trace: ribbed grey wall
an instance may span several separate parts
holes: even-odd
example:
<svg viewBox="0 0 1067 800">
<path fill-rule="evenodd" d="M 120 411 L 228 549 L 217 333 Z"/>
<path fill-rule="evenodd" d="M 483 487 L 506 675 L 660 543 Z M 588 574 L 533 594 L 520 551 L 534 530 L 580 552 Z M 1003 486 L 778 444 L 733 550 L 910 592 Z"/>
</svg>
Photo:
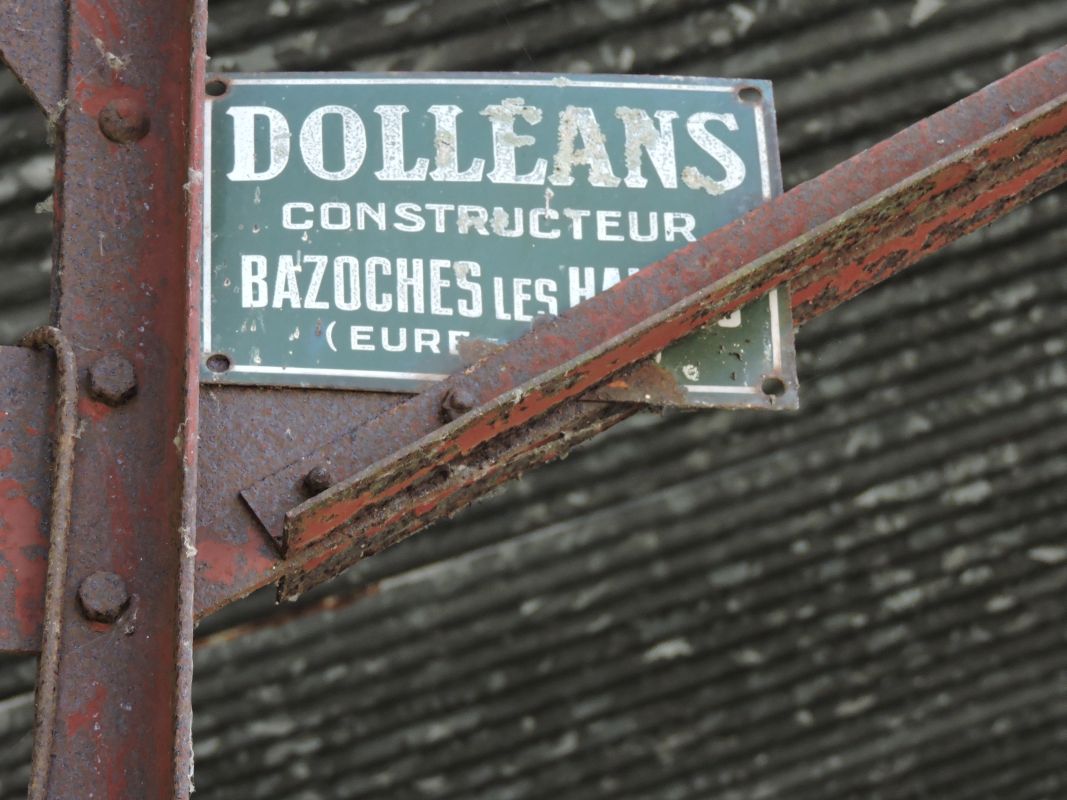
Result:
<svg viewBox="0 0 1067 800">
<path fill-rule="evenodd" d="M 275 611 L 261 594 L 204 623 L 195 683 L 198 798 L 437 798 L 510 800 L 612 798 L 1051 800 L 1067 795 L 1067 219 L 1067 192 L 1059 191 L 804 329 L 798 340 L 804 410 L 798 414 L 718 413 L 643 418 L 355 570 L 292 607 Z M 1060 0 L 754 0 L 734 3 L 687 0 L 423 0 L 231 0 L 213 3 L 212 48 L 215 69 L 512 69 L 689 73 L 774 78 L 787 184 L 794 184 L 1067 40 L 1067 5 Z M 49 219 L 32 211 L 49 193 L 43 124 L 6 81 L 0 92 L 0 328 L 7 337 L 44 312 Z M 33 664 L 12 660 L 0 679 L 0 798 L 22 794 L 27 760 Z"/>
</svg>

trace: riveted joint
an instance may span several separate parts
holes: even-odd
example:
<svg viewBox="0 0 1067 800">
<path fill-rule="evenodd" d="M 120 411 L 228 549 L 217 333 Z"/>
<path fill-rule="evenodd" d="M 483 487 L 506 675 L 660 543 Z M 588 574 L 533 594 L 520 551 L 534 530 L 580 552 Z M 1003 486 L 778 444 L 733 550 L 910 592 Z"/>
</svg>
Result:
<svg viewBox="0 0 1067 800">
<path fill-rule="evenodd" d="M 461 388 L 450 388 L 444 395 L 441 401 L 440 414 L 441 420 L 447 423 L 453 421 L 474 408 L 477 404 L 477 398 L 469 390 Z"/>
<path fill-rule="evenodd" d="M 305 490 L 309 496 L 315 496 L 324 492 L 332 486 L 335 482 L 329 470 L 323 466 L 315 466 L 305 474 L 303 481 L 303 485 Z"/>
<path fill-rule="evenodd" d="M 110 140 L 119 144 L 129 144 L 140 140 L 148 133 L 150 126 L 150 119 L 142 102 L 132 98 L 118 98 L 106 104 L 98 115 L 98 122 L 101 132 Z"/>
<path fill-rule="evenodd" d="M 119 576 L 109 572 L 97 572 L 90 575 L 81 582 L 78 589 L 79 604 L 85 617 L 91 621 L 109 624 L 114 623 L 121 615 L 129 603 L 129 594 L 124 582 Z"/>
<path fill-rule="evenodd" d="M 115 353 L 102 357 L 89 368 L 89 392 L 96 399 L 113 406 L 119 406 L 130 400 L 137 393 L 137 380 L 134 366 L 125 358 Z"/>
</svg>

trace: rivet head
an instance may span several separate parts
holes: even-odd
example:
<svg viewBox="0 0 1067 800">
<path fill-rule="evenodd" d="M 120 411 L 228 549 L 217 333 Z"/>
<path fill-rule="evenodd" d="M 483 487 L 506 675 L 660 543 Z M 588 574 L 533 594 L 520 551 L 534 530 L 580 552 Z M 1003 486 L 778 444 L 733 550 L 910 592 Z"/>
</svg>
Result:
<svg viewBox="0 0 1067 800">
<path fill-rule="evenodd" d="M 89 391 L 93 397 L 110 405 L 117 406 L 126 402 L 136 394 L 137 388 L 136 374 L 133 365 L 125 358 L 115 353 L 102 357 L 89 368 Z"/>
<path fill-rule="evenodd" d="M 320 494 L 330 488 L 334 482 L 331 474 L 324 466 L 317 466 L 308 471 L 303 480 L 304 487 L 308 494 L 312 496 Z"/>
<path fill-rule="evenodd" d="M 119 576 L 109 572 L 97 572 L 90 575 L 82 581 L 78 589 L 78 600 L 85 617 L 92 621 L 104 623 L 113 623 L 119 618 L 129 603 L 129 595 L 125 583 Z"/>
<path fill-rule="evenodd" d="M 142 139 L 149 131 L 150 121 L 145 108 L 141 102 L 132 98 L 117 98 L 106 104 L 99 114 L 98 121 L 101 132 L 111 141 L 121 144 L 128 144 Z"/>
<path fill-rule="evenodd" d="M 460 387 L 447 390 L 442 399 L 440 409 L 441 419 L 446 422 L 451 422 L 474 408 L 477 403 L 477 398 L 469 390 Z"/>
</svg>

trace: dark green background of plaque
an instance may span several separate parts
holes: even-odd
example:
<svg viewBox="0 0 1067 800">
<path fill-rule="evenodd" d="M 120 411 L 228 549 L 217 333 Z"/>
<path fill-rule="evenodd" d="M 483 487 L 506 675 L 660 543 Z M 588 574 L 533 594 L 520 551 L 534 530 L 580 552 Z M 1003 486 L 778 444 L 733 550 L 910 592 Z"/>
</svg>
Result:
<svg viewBox="0 0 1067 800">
<path fill-rule="evenodd" d="M 432 203 L 530 209 L 538 207 L 622 210 L 640 212 L 644 231 L 650 211 L 686 212 L 695 215 L 697 237 L 735 219 L 780 189 L 780 177 L 770 84 L 758 81 L 610 76 L 476 75 L 273 75 L 222 75 L 229 87 L 225 95 L 207 99 L 209 122 L 206 223 L 202 379 L 207 382 L 416 392 L 434 379 L 466 366 L 457 355 L 425 353 L 356 352 L 347 348 L 351 324 L 389 328 L 396 343 L 400 326 L 408 330 L 409 351 L 414 328 L 429 328 L 471 331 L 473 337 L 500 344 L 518 337 L 531 323 L 492 319 L 492 277 L 551 278 L 558 282 L 560 312 L 569 307 L 567 267 L 619 267 L 623 276 L 686 244 L 682 239 L 651 242 L 599 242 L 591 238 L 593 218 L 585 219 L 585 238 L 576 242 L 565 233 L 554 240 L 462 234 L 454 227 L 435 233 L 430 212 L 423 232 L 379 231 L 372 222 L 363 231 L 287 230 L 281 226 L 281 207 L 286 202 L 386 204 L 390 224 L 397 202 Z M 379 104 L 402 104 L 411 108 L 404 118 L 405 166 L 424 155 L 434 168 L 434 120 L 427 107 L 452 103 L 464 109 L 458 120 L 458 162 L 461 171 L 477 156 L 493 167 L 490 122 L 478 112 L 507 98 L 520 98 L 544 112 L 540 125 L 517 121 L 516 133 L 535 136 L 537 143 L 517 150 L 520 174 L 544 157 L 552 170 L 559 112 L 569 105 L 592 107 L 603 131 L 615 175 L 625 177 L 623 123 L 614 116 L 617 106 L 679 112 L 674 124 L 679 188 L 665 189 L 647 156 L 643 155 L 644 189 L 591 187 L 586 166 L 575 166 L 572 186 L 478 183 L 380 181 L 373 173 L 382 166 L 380 118 L 372 109 Z M 266 255 L 272 279 L 280 254 L 370 257 L 425 259 L 469 260 L 480 263 L 485 315 L 479 319 L 413 313 L 300 309 L 241 308 L 241 255 Z M 684 390 L 688 405 L 793 407 L 797 399 L 788 293 L 784 289 L 741 310 L 741 327 L 710 326 L 664 352 L 659 360 Z M 308 172 L 299 152 L 299 128 L 310 111 L 327 104 L 355 108 L 366 128 L 367 154 L 360 170 L 348 181 L 325 181 Z M 289 165 L 276 179 L 235 183 L 225 176 L 233 168 L 233 121 L 226 109 L 246 105 L 273 106 L 287 118 L 293 136 Z M 723 171 L 686 133 L 686 117 L 700 111 L 735 114 L 740 129 L 735 133 L 718 123 L 709 129 L 740 155 L 748 170 L 742 186 L 717 196 L 687 187 L 680 177 L 683 166 L 692 165 L 716 179 Z M 328 170 L 341 167 L 340 155 L 330 160 L 329 147 L 340 142 L 340 124 L 335 116 L 325 124 Z M 760 389 L 769 374 L 781 377 L 786 393 L 772 400 Z M 737 88 L 758 87 L 764 99 L 755 105 L 741 101 Z M 258 168 L 265 167 L 266 127 L 257 129 Z M 209 370 L 207 359 L 221 353 L 232 366 L 222 373 Z M 332 300 L 332 269 L 327 271 L 320 298 Z M 761 166 L 757 120 L 763 118 L 766 150 Z M 305 265 L 299 286 L 305 288 L 311 271 Z M 772 332 L 773 305 L 777 306 L 777 336 Z M 336 353 L 326 341 L 331 322 Z M 569 229 L 569 221 L 562 219 L 547 224 Z M 666 398 L 648 397 L 652 403 L 672 403 Z"/>
</svg>

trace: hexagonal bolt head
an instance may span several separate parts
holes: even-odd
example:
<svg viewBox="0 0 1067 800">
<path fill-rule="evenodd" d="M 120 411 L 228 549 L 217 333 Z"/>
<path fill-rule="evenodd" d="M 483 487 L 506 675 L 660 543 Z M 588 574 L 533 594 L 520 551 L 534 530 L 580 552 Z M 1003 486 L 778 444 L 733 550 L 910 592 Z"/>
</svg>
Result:
<svg viewBox="0 0 1067 800">
<path fill-rule="evenodd" d="M 128 360 L 121 356 L 113 354 L 100 359 L 89 368 L 89 391 L 94 398 L 113 406 L 117 406 L 126 402 L 136 394 L 137 382 L 134 367 Z"/>
<path fill-rule="evenodd" d="M 468 390 L 461 388 L 448 389 L 442 399 L 440 409 L 440 415 L 442 420 L 447 423 L 455 420 L 475 407 L 478 399 Z"/>
<path fill-rule="evenodd" d="M 84 579 L 78 589 L 78 600 L 85 617 L 92 621 L 111 624 L 116 621 L 127 607 L 130 597 L 124 582 L 119 576 L 108 572 L 96 572 Z"/>
<path fill-rule="evenodd" d="M 140 140 L 149 132 L 150 120 L 142 103 L 132 98 L 118 98 L 106 104 L 98 116 L 98 124 L 102 133 L 110 140 L 119 144 L 127 144 Z"/>
<path fill-rule="evenodd" d="M 317 466 L 310 470 L 304 477 L 303 484 L 306 491 L 311 497 L 320 494 L 330 488 L 334 482 L 332 475 L 325 467 Z"/>
</svg>

